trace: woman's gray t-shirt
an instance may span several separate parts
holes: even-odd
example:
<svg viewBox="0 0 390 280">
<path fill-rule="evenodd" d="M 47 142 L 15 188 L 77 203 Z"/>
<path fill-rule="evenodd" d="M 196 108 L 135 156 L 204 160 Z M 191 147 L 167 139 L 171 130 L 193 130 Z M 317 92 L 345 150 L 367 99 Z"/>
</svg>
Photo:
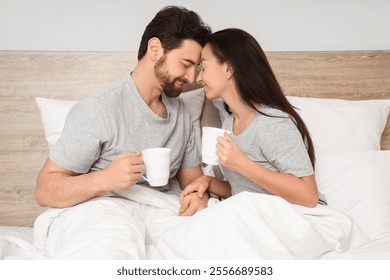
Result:
<svg viewBox="0 0 390 280">
<path fill-rule="evenodd" d="M 253 161 L 271 170 L 283 173 L 288 173 L 300 177 L 313 175 L 314 171 L 308 153 L 307 148 L 296 125 L 289 115 L 277 109 L 274 109 L 267 106 L 261 105 L 259 111 L 269 116 L 258 113 L 245 130 L 239 135 L 230 134 L 232 139 L 248 156 Z M 247 191 L 263 193 L 268 193 L 265 189 L 249 180 L 240 174 L 225 167 L 221 166 L 225 179 L 230 183 L 233 195 L 243 191 Z M 233 115 L 228 115 L 223 122 L 223 128 L 229 131 L 233 132 Z"/>
</svg>

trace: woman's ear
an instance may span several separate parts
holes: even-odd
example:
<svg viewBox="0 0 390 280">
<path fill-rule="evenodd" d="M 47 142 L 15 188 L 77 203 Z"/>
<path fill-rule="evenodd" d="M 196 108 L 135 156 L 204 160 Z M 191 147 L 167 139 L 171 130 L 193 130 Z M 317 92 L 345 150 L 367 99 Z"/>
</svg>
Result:
<svg viewBox="0 0 390 280">
<path fill-rule="evenodd" d="M 152 61 L 157 61 L 163 54 L 164 50 L 163 50 L 161 42 L 159 38 L 155 37 L 149 39 L 147 53 L 149 57 Z"/>
<path fill-rule="evenodd" d="M 233 75 L 233 71 L 234 72 L 232 67 L 228 64 L 226 62 L 225 67 L 225 75 L 226 79 L 230 80 Z"/>
</svg>

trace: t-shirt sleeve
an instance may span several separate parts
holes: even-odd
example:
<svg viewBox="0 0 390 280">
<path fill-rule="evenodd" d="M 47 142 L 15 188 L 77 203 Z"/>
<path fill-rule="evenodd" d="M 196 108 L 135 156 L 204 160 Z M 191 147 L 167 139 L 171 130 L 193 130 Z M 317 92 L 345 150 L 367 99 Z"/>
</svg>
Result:
<svg viewBox="0 0 390 280">
<path fill-rule="evenodd" d="M 272 165 L 278 170 L 278 172 L 291 174 L 300 177 L 309 176 L 314 174 L 314 172 L 306 146 L 298 129 L 294 122 L 289 118 L 275 118 L 274 122 L 269 126 L 265 135 L 263 136 L 261 148 L 264 155 L 270 163 Z"/>
<path fill-rule="evenodd" d="M 80 102 L 73 107 L 68 114 L 63 130 L 59 139 L 51 151 L 49 158 L 58 165 L 66 169 L 79 174 L 86 173 L 88 172 L 93 164 L 99 157 L 103 143 L 105 127 L 104 118 L 103 114 L 96 108 L 83 104 Z"/>
</svg>

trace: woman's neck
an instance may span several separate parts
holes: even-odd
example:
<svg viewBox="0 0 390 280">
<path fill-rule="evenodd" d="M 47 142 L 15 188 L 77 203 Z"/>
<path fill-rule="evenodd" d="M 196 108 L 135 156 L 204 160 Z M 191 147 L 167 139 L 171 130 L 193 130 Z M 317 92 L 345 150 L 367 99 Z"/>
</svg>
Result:
<svg viewBox="0 0 390 280">
<path fill-rule="evenodd" d="M 236 98 L 237 99 L 227 100 L 225 101 L 229 107 L 229 108 L 233 115 L 233 132 L 236 136 L 237 135 L 241 134 L 248 126 L 252 121 L 258 112 L 253 108 L 240 99 Z M 260 105 L 258 104 L 257 103 L 256 108 Z"/>
</svg>

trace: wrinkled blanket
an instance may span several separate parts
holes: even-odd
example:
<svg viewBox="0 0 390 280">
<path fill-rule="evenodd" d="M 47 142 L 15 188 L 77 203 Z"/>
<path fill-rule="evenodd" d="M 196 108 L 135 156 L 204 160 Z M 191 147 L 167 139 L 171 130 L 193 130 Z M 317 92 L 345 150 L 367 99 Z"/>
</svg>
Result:
<svg viewBox="0 0 390 280">
<path fill-rule="evenodd" d="M 34 228 L 34 244 L 30 245 L 11 238 L 1 237 L 0 242 L 0 257 L 7 258 L 92 259 L 316 259 L 329 253 L 336 254 L 356 248 L 368 242 L 365 236 L 349 217 L 329 207 L 320 205 L 314 208 L 309 208 L 292 204 L 276 196 L 243 192 L 220 202 L 216 201 L 207 208 L 190 217 L 181 217 L 177 215 L 179 210 L 179 200 L 177 196 L 136 185 L 128 190 L 117 194 L 116 197 L 99 197 L 70 208 L 58 209 L 49 209 L 37 218 Z"/>
</svg>

